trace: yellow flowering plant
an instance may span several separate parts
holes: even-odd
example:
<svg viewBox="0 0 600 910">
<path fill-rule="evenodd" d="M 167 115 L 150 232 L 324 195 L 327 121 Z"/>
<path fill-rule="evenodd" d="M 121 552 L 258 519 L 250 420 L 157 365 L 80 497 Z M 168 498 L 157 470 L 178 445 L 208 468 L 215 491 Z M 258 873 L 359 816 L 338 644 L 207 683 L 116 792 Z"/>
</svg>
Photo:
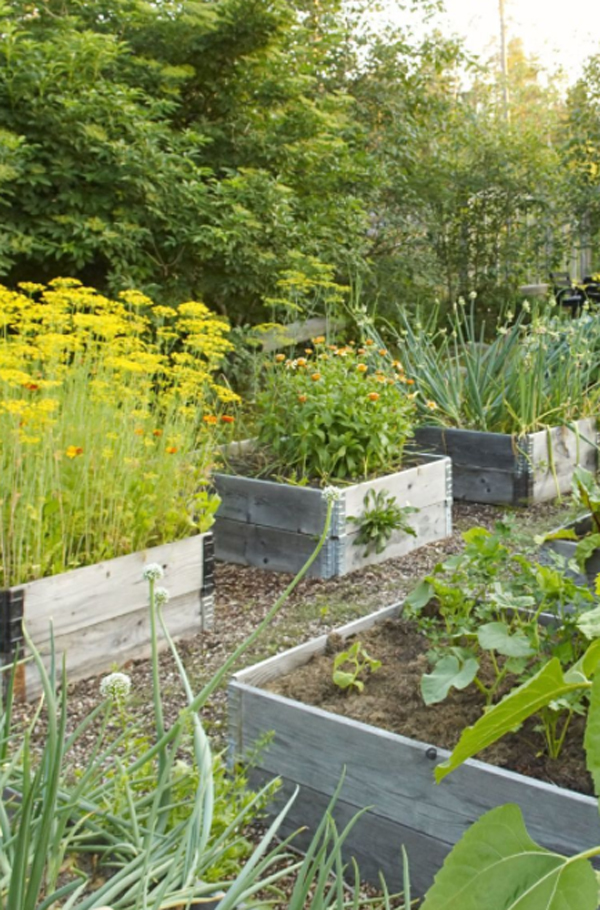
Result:
<svg viewBox="0 0 600 910">
<path fill-rule="evenodd" d="M 0 586 L 9 586 L 180 538 L 210 528 L 219 500 L 207 490 L 217 434 L 231 417 L 221 412 L 238 397 L 214 380 L 214 371 L 231 345 L 227 339 L 228 325 L 195 300 L 174 308 L 158 306 L 138 291 L 125 291 L 112 300 L 72 279 L 57 279 L 46 286 L 27 283 L 14 292 L 0 285 Z"/>
<path fill-rule="evenodd" d="M 266 387 L 257 398 L 255 420 L 258 447 L 272 471 L 290 479 L 326 482 L 334 480 L 353 481 L 388 473 L 401 466 L 406 441 L 411 437 L 415 408 L 413 384 L 404 374 L 400 365 L 389 364 L 386 351 L 368 345 L 363 348 L 353 344 L 328 346 L 320 337 L 299 358 L 286 360 L 277 355 L 268 364 Z"/>
</svg>

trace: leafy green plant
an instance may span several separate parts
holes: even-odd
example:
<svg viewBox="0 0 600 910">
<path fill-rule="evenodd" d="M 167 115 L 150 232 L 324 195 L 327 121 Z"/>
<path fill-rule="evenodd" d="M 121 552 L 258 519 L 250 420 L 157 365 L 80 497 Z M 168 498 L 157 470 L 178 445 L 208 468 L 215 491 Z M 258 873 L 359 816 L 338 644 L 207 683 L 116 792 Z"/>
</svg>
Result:
<svg viewBox="0 0 600 910">
<path fill-rule="evenodd" d="M 486 813 L 470 828 L 449 855 L 424 899 L 421 910 L 480 910 L 484 898 L 487 910 L 506 910 L 524 907 L 539 910 L 598 910 L 598 880 L 590 860 L 600 855 L 600 844 L 568 858 L 540 847 L 529 837 L 519 806 L 509 804 Z M 571 692 L 583 689 L 588 693 L 590 705 L 587 718 L 585 739 L 586 761 L 598 797 L 600 786 L 600 638 L 592 642 L 583 657 L 564 675 L 557 661 L 551 661 L 534 677 L 481 718 L 473 727 L 467 729 L 450 758 L 435 770 L 438 781 L 486 744 L 494 742 L 511 725 L 513 729 L 534 712 Z"/>
<path fill-rule="evenodd" d="M 509 547 L 510 525 L 499 524 L 494 534 L 478 527 L 466 532 L 464 552 L 441 564 L 411 592 L 406 601 L 407 610 L 426 633 L 431 643 L 430 658 L 433 669 L 422 677 L 421 692 L 426 705 L 442 702 L 453 688 L 460 690 L 473 684 L 481 691 L 488 709 L 506 688 L 519 685 L 536 673 L 549 659 L 555 659 L 564 667 L 577 660 L 585 650 L 590 628 L 595 628 L 594 597 L 586 586 L 579 586 L 558 567 L 541 565 Z M 554 701 L 539 714 L 540 725 L 550 757 L 558 758 L 573 714 L 585 711 L 581 697 L 572 695 Z M 552 622 L 540 624 L 542 614 L 552 615 Z M 481 670 L 486 667 L 486 683 L 482 678 Z"/>
<path fill-rule="evenodd" d="M 414 396 L 397 383 L 396 373 L 386 365 L 386 352 L 368 344 L 363 348 L 352 345 L 340 347 L 326 345 L 324 339 L 313 339 L 313 346 L 301 357 L 290 360 L 279 354 L 268 365 L 265 390 L 257 397 L 255 419 L 258 446 L 271 473 L 298 480 L 325 481 L 352 481 L 391 472 L 401 466 L 406 442 L 412 434 Z"/>
<path fill-rule="evenodd" d="M 400 506 L 393 494 L 389 494 L 383 489 L 377 491 L 370 489 L 366 494 L 363 501 L 364 509 L 362 514 L 356 517 L 352 516 L 348 519 L 358 526 L 358 533 L 354 541 L 354 545 L 365 545 L 364 557 L 374 551 L 377 555 L 384 551 L 394 531 L 401 531 L 412 536 L 416 536 L 416 532 L 408 522 L 407 516 L 419 511 L 412 506 Z"/>
<path fill-rule="evenodd" d="M 355 688 L 359 692 L 363 692 L 365 683 L 360 677 L 376 672 L 382 665 L 380 661 L 371 657 L 360 642 L 356 640 L 349 649 L 338 654 L 334 658 L 332 679 L 335 685 L 344 690 Z"/>
</svg>

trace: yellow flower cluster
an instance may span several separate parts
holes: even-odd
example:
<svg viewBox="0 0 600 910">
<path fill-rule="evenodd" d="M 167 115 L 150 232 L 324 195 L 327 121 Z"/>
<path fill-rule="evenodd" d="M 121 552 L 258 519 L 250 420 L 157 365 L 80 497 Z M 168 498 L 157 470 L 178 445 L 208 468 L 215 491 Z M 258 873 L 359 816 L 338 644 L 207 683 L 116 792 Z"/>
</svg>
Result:
<svg viewBox="0 0 600 910">
<path fill-rule="evenodd" d="M 47 286 L 24 282 L 16 292 L 0 285 L 0 411 L 18 418 L 20 429 L 43 428 L 59 405 L 59 390 L 84 362 L 89 374 L 89 392 L 97 400 L 108 400 L 117 395 L 121 402 L 128 400 L 132 407 L 157 391 L 162 408 L 177 404 L 187 415 L 205 407 L 207 395 L 227 403 L 237 400 L 237 395 L 214 381 L 213 374 L 223 357 L 233 347 L 227 338 L 228 325 L 209 311 L 203 303 L 192 301 L 184 303 L 177 309 L 156 305 L 139 291 L 124 291 L 113 300 L 73 279 L 56 279 Z M 47 397 L 54 390 L 56 397 Z"/>
</svg>

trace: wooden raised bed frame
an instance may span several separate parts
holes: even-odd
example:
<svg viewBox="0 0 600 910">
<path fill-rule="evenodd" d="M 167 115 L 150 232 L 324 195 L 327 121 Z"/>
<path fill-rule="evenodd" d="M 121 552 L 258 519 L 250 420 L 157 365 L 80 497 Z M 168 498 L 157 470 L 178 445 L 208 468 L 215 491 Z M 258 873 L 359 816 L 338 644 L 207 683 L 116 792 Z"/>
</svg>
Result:
<svg viewBox="0 0 600 910">
<path fill-rule="evenodd" d="M 475 760 L 468 761 L 439 785 L 434 784 L 433 768 L 450 754 L 445 750 L 303 704 L 261 689 L 262 685 L 288 673 L 325 650 L 327 634 L 237 673 L 229 684 L 229 742 L 232 762 L 252 753 L 256 743 L 272 737 L 253 759 L 249 777 L 254 784 L 278 776 L 282 778 L 281 800 L 299 787 L 299 793 L 283 825 L 286 833 L 307 825 L 306 839 L 315 828 L 345 769 L 346 775 L 335 814 L 341 825 L 359 810 L 370 807 L 353 828 L 347 842 L 347 856 L 355 855 L 364 878 L 377 883 L 380 870 L 392 890 L 401 888 L 401 844 L 407 848 L 412 885 L 416 894 L 424 894 L 447 854 L 473 822 L 491 808 L 511 802 L 520 804 L 531 837 L 546 847 L 569 855 L 600 843 L 600 823 L 597 800 Z M 401 606 L 395 605 L 341 627 L 336 632 L 345 638 L 399 613 Z"/>
<path fill-rule="evenodd" d="M 58 668 L 65 653 L 68 680 L 73 681 L 106 671 L 129 660 L 147 657 L 150 652 L 148 583 L 142 577 L 144 566 L 151 563 L 161 564 L 165 574 L 160 584 L 169 591 L 170 599 L 161 610 L 174 638 L 195 634 L 211 626 L 213 621 L 213 533 L 206 533 L 0 591 L 0 666 L 10 664 L 16 651 L 22 652 L 24 622 L 33 642 L 44 657 L 48 658 L 50 647 L 50 629 L 52 624 Z M 22 698 L 33 698 L 40 692 L 39 676 L 35 665 L 30 661 L 19 666 L 17 680 L 18 695 Z"/>
<path fill-rule="evenodd" d="M 595 472 L 598 462 L 596 444 L 597 440 L 596 418 L 586 418 L 575 422 L 578 433 L 564 426 L 555 427 L 518 437 L 513 435 L 437 427 L 421 427 L 415 431 L 416 444 L 429 451 L 450 456 L 453 462 L 453 480 L 454 498 L 459 500 L 499 504 L 524 505 L 551 500 L 570 491 L 573 471 L 577 464 Z"/>
<path fill-rule="evenodd" d="M 420 546 L 447 537 L 451 532 L 452 478 L 450 458 L 421 454 L 419 464 L 386 476 L 340 488 L 341 498 L 335 503 L 329 537 L 311 570 L 310 575 L 325 578 L 344 575 L 364 566 L 403 555 Z M 326 505 L 320 489 L 219 473 L 215 477 L 215 485 L 221 500 L 214 528 L 216 557 L 224 561 L 295 573 L 301 569 L 312 552 L 324 526 Z M 394 532 L 383 553 L 364 555 L 365 547 L 354 544 L 359 527 L 349 519 L 364 512 L 364 497 L 369 489 L 394 495 L 399 505 L 409 504 L 419 510 L 408 516 L 408 521 L 417 533 L 416 538 L 404 532 Z"/>
</svg>

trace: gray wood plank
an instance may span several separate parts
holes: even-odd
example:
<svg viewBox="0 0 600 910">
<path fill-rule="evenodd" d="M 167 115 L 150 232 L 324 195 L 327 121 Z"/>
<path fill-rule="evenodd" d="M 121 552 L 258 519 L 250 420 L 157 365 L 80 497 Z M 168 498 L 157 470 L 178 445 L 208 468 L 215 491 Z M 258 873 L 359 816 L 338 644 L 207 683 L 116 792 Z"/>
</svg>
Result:
<svg viewBox="0 0 600 910">
<path fill-rule="evenodd" d="M 121 665 L 130 660 L 147 658 L 150 654 L 150 636 L 149 607 L 145 605 L 140 609 L 120 616 L 98 621 L 93 625 L 87 625 L 56 637 L 55 644 L 58 667 L 65 653 L 68 682 L 87 678 L 98 673 L 111 671 L 114 664 Z M 198 591 L 170 599 L 163 609 L 163 614 L 171 635 L 178 640 L 202 632 L 201 595 Z M 37 696 L 41 689 L 37 667 L 31 662 L 26 665 L 26 694 L 29 699 Z M 50 644 L 47 634 L 43 638 L 33 641 L 49 667 Z M 159 647 L 164 650 L 167 645 L 159 632 Z"/>
<path fill-rule="evenodd" d="M 444 502 L 447 498 L 447 474 L 451 469 L 446 458 L 435 458 L 422 464 L 386 476 L 348 487 L 344 491 L 344 499 L 346 516 L 363 514 L 364 506 L 364 497 L 369 489 L 373 489 L 376 493 L 382 490 L 396 498 L 399 505 L 410 505 L 416 508 L 421 508 L 435 503 Z"/>
<path fill-rule="evenodd" d="M 402 824 L 402 819 L 391 820 L 370 809 L 356 821 L 349 834 L 343 854 L 344 859 L 348 864 L 353 857 L 358 863 L 362 879 L 379 886 L 381 872 L 390 891 L 397 892 L 403 889 L 401 847 L 404 846 L 408 854 L 413 896 L 422 896 L 432 883 L 433 875 L 441 866 L 451 847 L 437 839 L 428 837 Z M 325 794 L 318 789 L 318 781 L 314 787 L 302 785 L 280 831 L 282 837 L 302 829 L 293 843 L 301 849 L 306 849 L 328 806 L 331 794 Z M 333 814 L 339 832 L 356 816 L 355 795 L 345 784 Z M 296 785 L 295 781 L 285 780 L 272 805 L 271 814 L 275 814 L 292 795 Z M 249 769 L 250 786 L 257 787 L 263 785 L 271 779 L 269 775 L 256 769 Z M 353 883 L 351 866 L 348 870 L 348 881 Z"/>
<path fill-rule="evenodd" d="M 495 504 L 516 504 L 517 488 L 517 483 L 514 470 L 496 470 L 492 468 L 470 467 L 453 463 L 453 496 L 455 500 Z"/>
<path fill-rule="evenodd" d="M 317 538 L 272 528 L 218 518 L 213 527 L 216 559 L 243 565 L 249 565 L 281 572 L 295 573 L 301 569 L 315 549 Z M 310 577 L 330 578 L 335 574 L 335 563 L 337 542 L 329 538 L 309 572 Z"/>
<path fill-rule="evenodd" d="M 48 640 L 50 620 L 52 620 L 55 636 L 75 634 L 89 626 L 94 626 L 103 621 L 117 620 L 148 606 L 148 584 L 142 577 L 143 567 L 149 563 L 157 563 L 164 567 L 165 576 L 161 583 L 168 590 L 173 600 L 190 594 L 198 600 L 203 579 L 203 556 L 205 535 L 197 535 L 178 542 L 164 545 L 35 581 L 19 587 L 25 590 L 25 611 L 28 630 L 34 641 L 40 643 Z"/>
<path fill-rule="evenodd" d="M 303 487 L 246 477 L 217 473 L 214 478 L 216 489 L 222 500 L 217 513 L 217 523 L 223 519 L 233 520 L 308 535 L 320 535 L 323 529 L 326 513 L 326 503 L 319 489 Z"/>
<path fill-rule="evenodd" d="M 518 455 L 519 443 L 516 438 L 508 434 L 489 433 L 480 431 L 435 427 L 419 427 L 415 432 L 415 442 L 424 451 L 429 451 L 450 456 L 454 466 L 463 465 L 474 467 L 510 470 L 514 468 Z"/>
<path fill-rule="evenodd" d="M 332 792 L 345 765 L 348 785 L 358 795 L 363 806 L 373 806 L 378 814 L 445 843 L 455 843 L 479 816 L 495 806 L 516 801 L 521 807 L 531 836 L 550 849 L 574 853 L 600 843 L 600 824 L 596 800 L 473 760 L 466 763 L 440 785 L 435 785 L 433 775 L 434 762 L 426 756 L 431 745 L 409 739 L 233 682 L 232 687 L 241 687 L 241 740 L 237 744 L 237 753 L 242 754 L 269 731 L 275 731 L 274 739 L 260 756 L 259 767 L 272 775 L 281 774 L 303 785 L 313 786 L 316 780 L 322 792 Z M 446 750 L 437 749 L 439 761 L 447 757 Z"/>
</svg>

